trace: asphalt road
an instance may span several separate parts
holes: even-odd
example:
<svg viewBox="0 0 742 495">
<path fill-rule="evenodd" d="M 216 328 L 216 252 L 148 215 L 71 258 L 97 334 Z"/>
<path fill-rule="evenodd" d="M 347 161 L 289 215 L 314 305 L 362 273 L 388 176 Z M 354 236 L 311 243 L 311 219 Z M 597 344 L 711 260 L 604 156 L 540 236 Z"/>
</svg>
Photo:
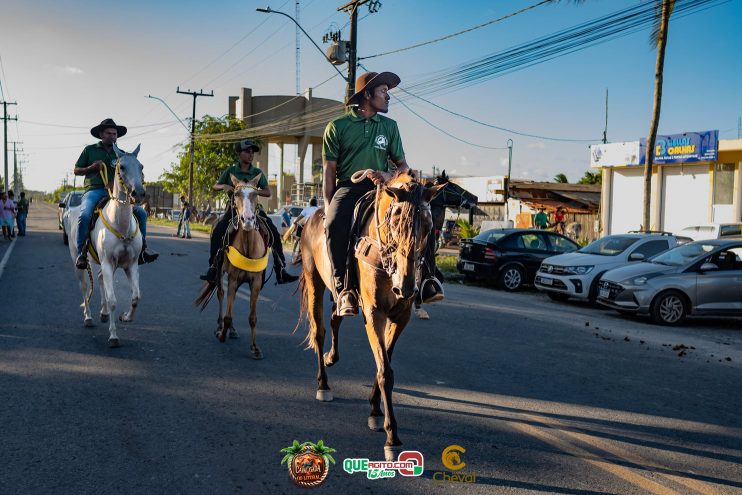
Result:
<svg viewBox="0 0 742 495">
<path fill-rule="evenodd" d="M 172 239 L 172 229 L 151 227 L 150 245 L 162 254 L 157 263 L 141 268 L 142 302 L 135 322 L 118 327 L 122 348 L 107 349 L 107 325 L 83 328 L 79 294 L 68 251 L 62 243 L 54 206 L 33 204 L 26 238 L 0 244 L 0 432 L 0 493 L 251 493 L 297 493 L 278 452 L 293 441 L 323 441 L 336 450 L 328 478 L 318 493 L 619 494 L 742 493 L 742 425 L 742 319 L 702 319 L 673 330 L 577 304 L 554 303 L 535 291 L 515 294 L 455 284 L 446 286 L 446 301 L 428 307 L 430 321 L 412 320 L 395 349 L 395 404 L 400 436 L 407 449 L 421 451 L 426 458 L 423 477 L 374 480 L 342 471 L 344 458 L 383 459 L 384 435 L 367 429 L 368 395 L 375 370 L 360 318 L 348 319 L 341 328 L 341 361 L 328 371 L 336 401 L 324 404 L 315 400 L 316 357 L 302 346 L 306 328 L 296 330 L 298 298 L 290 287 L 267 284 L 258 307 L 258 342 L 266 359 L 250 360 L 246 300 L 238 299 L 235 323 L 243 338 L 220 344 L 214 337 L 216 300 L 202 314 L 192 305 L 208 253 L 205 238 Z M 433 481 L 443 466 L 440 452 L 452 443 L 464 446 L 462 474 L 476 473 L 475 483 Z M 124 276 L 117 275 L 119 310 L 129 301 Z M 99 296 L 95 292 L 93 310 L 97 317 Z"/>
</svg>

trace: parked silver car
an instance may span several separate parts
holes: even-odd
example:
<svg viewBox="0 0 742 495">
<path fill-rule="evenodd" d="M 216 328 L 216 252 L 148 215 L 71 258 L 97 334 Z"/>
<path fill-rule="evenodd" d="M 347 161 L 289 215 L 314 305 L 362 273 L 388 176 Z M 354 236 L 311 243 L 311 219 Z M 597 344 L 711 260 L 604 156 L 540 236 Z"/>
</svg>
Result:
<svg viewBox="0 0 742 495">
<path fill-rule="evenodd" d="M 670 325 L 680 324 L 687 315 L 742 315 L 742 240 L 705 240 L 682 245 L 658 255 L 644 262 L 615 269 L 604 274 L 599 284 L 598 302 L 626 314 L 649 315 L 656 323 Z"/>
</svg>

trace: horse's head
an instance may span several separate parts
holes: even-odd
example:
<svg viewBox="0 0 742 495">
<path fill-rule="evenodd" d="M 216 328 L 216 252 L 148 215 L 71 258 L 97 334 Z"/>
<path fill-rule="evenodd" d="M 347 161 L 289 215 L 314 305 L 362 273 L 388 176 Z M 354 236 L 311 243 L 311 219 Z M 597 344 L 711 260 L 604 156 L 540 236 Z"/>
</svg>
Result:
<svg viewBox="0 0 742 495">
<path fill-rule="evenodd" d="M 385 212 L 383 222 L 379 229 L 380 240 L 385 261 L 385 269 L 391 274 L 392 284 L 392 291 L 398 298 L 408 299 L 416 295 L 418 290 L 416 276 L 427 242 L 427 237 L 431 232 L 433 225 L 429 202 L 444 188 L 445 184 L 426 187 L 407 173 L 402 173 L 391 179 L 383 189 L 385 193 L 379 203 L 379 212 Z"/>
<path fill-rule="evenodd" d="M 114 188 L 119 187 L 125 191 L 127 195 L 132 197 L 134 204 L 143 200 L 145 196 L 145 189 L 143 185 L 143 166 L 137 158 L 140 148 L 139 144 L 131 154 L 120 150 L 114 142 L 113 148 L 117 158 L 117 162 L 116 173 L 118 177 L 117 183 L 114 183 Z"/>
<path fill-rule="evenodd" d="M 435 185 L 444 185 L 445 189 L 436 197 L 435 206 L 454 208 L 470 208 L 476 205 L 478 201 L 478 197 L 472 194 L 457 184 L 450 181 L 444 169 L 440 175 L 436 177 L 433 183 Z"/>
<path fill-rule="evenodd" d="M 258 184 L 262 174 L 261 173 L 248 182 L 242 182 L 233 175 L 230 176 L 234 187 L 234 192 L 233 196 L 235 209 L 237 212 L 240 228 L 247 231 L 256 229 L 257 213 Z"/>
</svg>

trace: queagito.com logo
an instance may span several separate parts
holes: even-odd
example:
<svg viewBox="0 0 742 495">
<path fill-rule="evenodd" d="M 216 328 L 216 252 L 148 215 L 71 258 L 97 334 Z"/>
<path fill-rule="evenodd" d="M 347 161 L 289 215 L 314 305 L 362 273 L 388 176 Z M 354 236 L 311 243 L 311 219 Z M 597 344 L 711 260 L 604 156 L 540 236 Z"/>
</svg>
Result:
<svg viewBox="0 0 742 495">
<path fill-rule="evenodd" d="M 422 475 L 424 471 L 424 457 L 422 453 L 417 451 L 403 451 L 398 456 L 397 461 L 372 461 L 366 458 L 346 458 L 343 462 L 343 468 L 346 473 L 351 474 L 362 472 L 365 473 L 368 479 L 372 479 L 395 478 L 397 471 L 401 476 L 414 477 L 418 477 Z"/>
<path fill-rule="evenodd" d="M 465 472 L 461 471 L 467 465 L 463 461 L 461 455 L 466 452 L 465 448 L 459 445 L 453 444 L 445 448 L 442 452 L 441 459 L 444 466 L 448 471 L 438 471 L 433 474 L 433 481 L 441 483 L 447 482 L 460 483 L 476 483 L 476 471 Z"/>
</svg>

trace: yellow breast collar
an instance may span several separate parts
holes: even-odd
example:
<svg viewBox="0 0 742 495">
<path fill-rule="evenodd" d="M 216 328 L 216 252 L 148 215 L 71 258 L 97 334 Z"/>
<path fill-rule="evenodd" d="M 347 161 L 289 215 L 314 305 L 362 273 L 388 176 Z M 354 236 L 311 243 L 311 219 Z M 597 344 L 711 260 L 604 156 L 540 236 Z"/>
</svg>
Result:
<svg viewBox="0 0 742 495">
<path fill-rule="evenodd" d="M 226 252 L 227 258 L 232 265 L 244 271 L 251 272 L 260 272 L 265 270 L 267 266 L 269 252 L 268 248 L 264 257 L 257 259 L 248 258 L 243 255 L 236 249 L 232 246 L 228 246 Z"/>
</svg>

